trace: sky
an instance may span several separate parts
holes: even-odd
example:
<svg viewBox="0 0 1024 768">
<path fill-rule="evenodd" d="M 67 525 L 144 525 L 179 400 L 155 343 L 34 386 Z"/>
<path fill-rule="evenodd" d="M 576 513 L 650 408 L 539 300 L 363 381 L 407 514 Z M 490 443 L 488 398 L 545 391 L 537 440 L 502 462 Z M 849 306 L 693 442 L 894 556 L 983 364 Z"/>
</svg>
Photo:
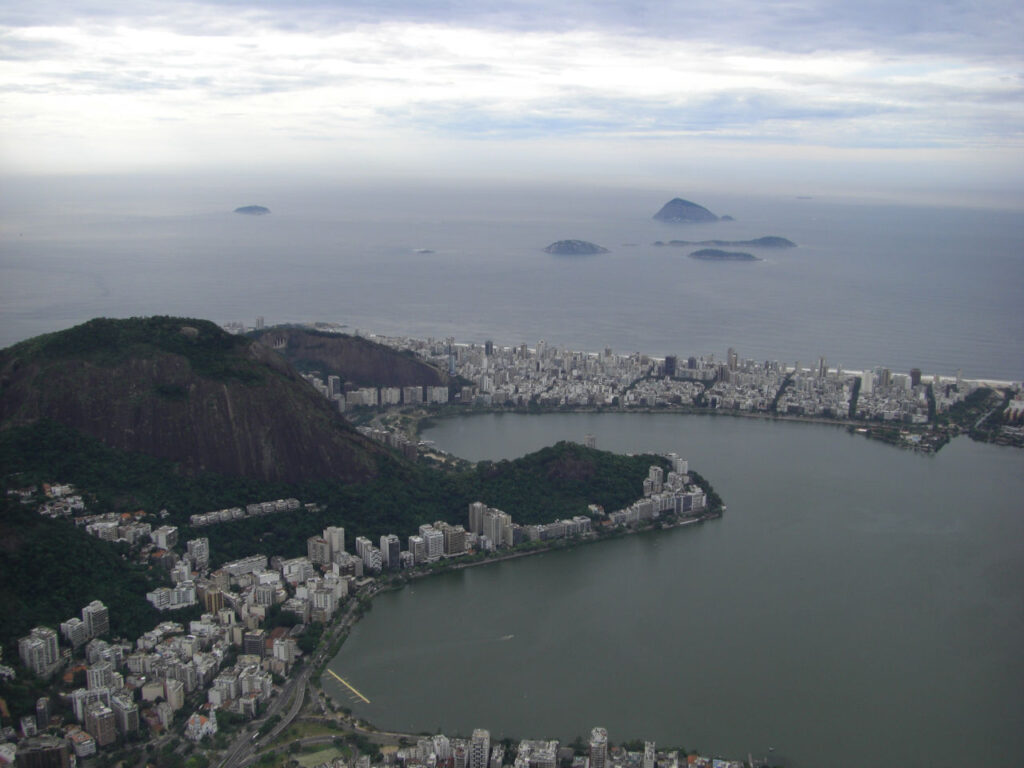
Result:
<svg viewBox="0 0 1024 768">
<path fill-rule="evenodd" d="M 527 0 L 398 0 L 383 2 L 308 0 L 157 2 L 151 0 L 0 0 L 0 175 L 181 173 L 240 171 L 358 176 L 546 180 L 663 185 L 697 177 L 721 188 L 786 186 L 797 192 L 852 190 L 998 200 L 1024 207 L 1024 5 L 1017 0 L 859 0 L 729 0 L 570 2 Z"/>
</svg>

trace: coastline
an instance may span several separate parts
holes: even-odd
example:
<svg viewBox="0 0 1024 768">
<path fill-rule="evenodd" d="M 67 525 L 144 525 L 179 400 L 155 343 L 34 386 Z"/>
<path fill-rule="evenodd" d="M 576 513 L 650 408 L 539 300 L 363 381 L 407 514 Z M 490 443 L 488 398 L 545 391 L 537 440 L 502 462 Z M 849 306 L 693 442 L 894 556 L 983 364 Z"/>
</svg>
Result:
<svg viewBox="0 0 1024 768">
<path fill-rule="evenodd" d="M 313 655 L 319 659 L 310 672 L 310 684 L 319 694 L 332 702 L 336 712 L 340 709 L 346 726 L 359 733 L 385 735 L 392 738 L 405 738 L 414 742 L 421 734 L 404 733 L 378 728 L 375 724 L 360 718 L 343 707 L 332 695 L 325 692 L 322 683 L 330 665 L 340 652 L 353 628 L 365 617 L 374 598 L 381 593 L 398 591 L 422 579 L 456 571 L 520 559 L 536 555 L 572 549 L 579 545 L 588 546 L 633 535 L 658 533 L 679 528 L 685 528 L 722 518 L 728 507 L 724 504 L 721 509 L 694 517 L 688 517 L 665 523 L 659 520 L 640 526 L 620 526 L 613 528 L 604 535 L 596 533 L 584 534 L 571 539 L 560 539 L 524 550 L 486 556 L 467 561 L 454 558 L 449 561 L 438 561 L 443 565 L 395 574 L 386 581 L 371 584 L 367 593 L 352 594 L 350 606 L 325 628 L 323 643 L 331 643 L 331 648 L 318 648 Z"/>
</svg>

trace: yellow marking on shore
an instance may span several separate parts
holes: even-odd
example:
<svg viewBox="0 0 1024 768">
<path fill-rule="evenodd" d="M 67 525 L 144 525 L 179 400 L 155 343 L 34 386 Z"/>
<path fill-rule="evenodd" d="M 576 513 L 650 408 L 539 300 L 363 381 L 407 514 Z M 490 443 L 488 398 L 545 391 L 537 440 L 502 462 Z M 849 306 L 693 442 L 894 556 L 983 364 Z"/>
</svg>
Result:
<svg viewBox="0 0 1024 768">
<path fill-rule="evenodd" d="M 332 675 L 337 680 L 348 688 L 351 692 L 365 703 L 369 703 L 371 701 L 344 679 L 338 675 L 333 670 L 327 669 L 328 673 Z"/>
</svg>

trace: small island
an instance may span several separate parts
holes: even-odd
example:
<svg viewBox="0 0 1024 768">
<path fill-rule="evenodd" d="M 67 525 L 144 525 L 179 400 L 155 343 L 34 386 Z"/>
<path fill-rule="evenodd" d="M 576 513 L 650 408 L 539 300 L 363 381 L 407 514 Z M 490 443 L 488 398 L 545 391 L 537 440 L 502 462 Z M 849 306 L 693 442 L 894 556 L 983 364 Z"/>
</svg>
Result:
<svg viewBox="0 0 1024 768">
<path fill-rule="evenodd" d="M 668 222 L 691 222 L 698 223 L 719 221 L 719 217 L 703 206 L 680 198 L 674 198 L 663 206 L 653 217 L 656 220 Z"/>
<path fill-rule="evenodd" d="M 760 261 L 761 259 L 749 253 L 724 251 L 710 248 L 705 248 L 689 254 L 690 258 L 713 261 Z"/>
<path fill-rule="evenodd" d="M 608 249 L 587 241 L 574 240 L 560 240 L 549 245 L 543 250 L 547 253 L 559 255 L 588 255 L 608 253 Z"/>
<path fill-rule="evenodd" d="M 724 247 L 749 247 L 772 248 L 796 248 L 797 244 L 786 238 L 775 236 L 766 236 L 750 240 L 739 240 L 735 241 L 719 240 L 692 241 L 680 240 L 672 240 L 667 243 L 658 240 L 653 244 L 658 247 L 667 245 L 680 247 L 691 246 Z"/>
<path fill-rule="evenodd" d="M 269 214 L 270 210 L 264 206 L 256 205 L 247 205 L 235 209 L 233 213 L 254 216 L 260 216 Z"/>
</svg>

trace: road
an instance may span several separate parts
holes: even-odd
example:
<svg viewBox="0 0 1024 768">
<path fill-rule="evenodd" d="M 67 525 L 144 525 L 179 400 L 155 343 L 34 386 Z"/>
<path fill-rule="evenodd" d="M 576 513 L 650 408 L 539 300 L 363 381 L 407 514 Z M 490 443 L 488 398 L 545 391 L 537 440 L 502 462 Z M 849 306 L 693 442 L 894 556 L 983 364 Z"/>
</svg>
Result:
<svg viewBox="0 0 1024 768">
<path fill-rule="evenodd" d="M 335 622 L 321 640 L 315 656 L 304 664 L 298 675 L 291 677 L 284 683 L 278 696 L 271 702 L 265 714 L 251 724 L 257 729 L 270 718 L 279 713 L 287 701 L 291 701 L 291 706 L 269 733 L 254 740 L 252 731 L 242 730 L 228 749 L 218 768 L 240 768 L 250 762 L 261 747 L 271 743 L 289 726 L 300 712 L 305 701 L 310 676 L 325 660 L 326 650 L 330 648 L 341 633 L 348 630 L 354 621 L 357 600 L 351 599 L 346 611 L 339 621 Z M 372 598 L 380 588 L 375 584 L 366 594 L 366 598 Z M 325 708 L 322 697 L 316 696 L 317 708 L 323 713 Z M 358 731 L 367 735 L 373 732 Z"/>
</svg>

